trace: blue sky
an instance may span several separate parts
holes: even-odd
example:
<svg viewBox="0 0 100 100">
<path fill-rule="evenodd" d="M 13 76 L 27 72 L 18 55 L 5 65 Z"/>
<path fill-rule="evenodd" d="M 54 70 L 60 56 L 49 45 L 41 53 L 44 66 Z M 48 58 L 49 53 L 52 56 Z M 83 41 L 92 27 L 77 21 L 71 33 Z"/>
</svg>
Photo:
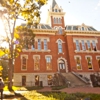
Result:
<svg viewBox="0 0 100 100">
<path fill-rule="evenodd" d="M 65 24 L 68 25 L 81 25 L 83 23 L 86 25 L 92 26 L 99 31 L 100 31 L 100 0 L 56 0 L 57 4 L 60 6 L 62 6 L 64 12 L 66 12 L 65 19 Z M 41 12 L 42 10 L 41 17 L 41 23 L 45 23 L 46 22 L 47 12 L 50 7 L 52 0 L 49 0 L 48 4 L 43 7 L 42 6 Z"/>
</svg>

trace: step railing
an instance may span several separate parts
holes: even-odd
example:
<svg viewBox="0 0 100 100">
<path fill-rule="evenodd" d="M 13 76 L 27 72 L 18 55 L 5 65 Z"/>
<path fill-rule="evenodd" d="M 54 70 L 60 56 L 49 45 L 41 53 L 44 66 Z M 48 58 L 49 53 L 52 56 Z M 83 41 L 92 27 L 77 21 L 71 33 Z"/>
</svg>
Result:
<svg viewBox="0 0 100 100">
<path fill-rule="evenodd" d="M 80 73 L 72 72 L 72 74 L 73 74 L 80 79 L 87 84 L 91 83 L 90 82 L 90 78 L 89 80 L 88 78 L 84 76 L 79 74 Z"/>
</svg>

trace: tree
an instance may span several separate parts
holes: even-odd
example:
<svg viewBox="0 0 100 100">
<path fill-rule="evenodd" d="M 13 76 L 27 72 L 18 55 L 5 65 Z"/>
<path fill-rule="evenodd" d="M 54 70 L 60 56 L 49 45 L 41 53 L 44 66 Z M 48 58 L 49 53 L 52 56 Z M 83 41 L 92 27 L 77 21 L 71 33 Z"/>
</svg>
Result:
<svg viewBox="0 0 100 100">
<path fill-rule="evenodd" d="M 36 29 L 38 23 L 40 22 L 40 9 L 43 5 L 47 3 L 48 0 L 0 0 L 0 3 L 3 8 L 4 9 L 0 10 L 1 17 L 3 20 L 4 25 L 6 29 L 5 28 L 6 36 L 7 37 L 3 36 L 5 37 L 1 39 L 0 42 L 2 41 L 3 42 L 7 42 L 8 44 L 8 48 L 1 47 L 0 50 L 0 56 L 4 56 L 6 53 L 8 56 L 8 61 L 9 65 L 8 78 L 9 83 L 8 86 L 9 89 L 12 89 L 12 81 L 13 75 L 12 77 L 13 73 L 13 66 L 15 57 L 17 57 L 23 47 L 24 46 L 26 45 L 27 46 L 33 42 L 32 39 L 34 39 L 33 31 L 30 29 L 26 27 L 17 27 L 15 30 L 15 26 L 17 19 L 21 19 L 25 21 L 26 21 L 26 22 L 28 26 L 33 25 L 34 25 Z M 24 38 L 21 37 L 24 36 Z"/>
</svg>

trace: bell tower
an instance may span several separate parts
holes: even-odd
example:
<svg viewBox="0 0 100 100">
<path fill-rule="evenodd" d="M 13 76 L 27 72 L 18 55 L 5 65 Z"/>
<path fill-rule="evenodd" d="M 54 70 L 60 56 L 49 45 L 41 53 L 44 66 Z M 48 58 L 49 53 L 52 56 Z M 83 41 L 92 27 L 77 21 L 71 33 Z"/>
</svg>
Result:
<svg viewBox="0 0 100 100">
<path fill-rule="evenodd" d="M 53 28 L 58 27 L 66 28 L 65 27 L 64 18 L 65 14 L 66 13 L 62 11 L 64 10 L 60 7 L 58 5 L 55 0 L 52 0 L 52 4 L 49 10 L 48 11 L 47 23 Z"/>
</svg>

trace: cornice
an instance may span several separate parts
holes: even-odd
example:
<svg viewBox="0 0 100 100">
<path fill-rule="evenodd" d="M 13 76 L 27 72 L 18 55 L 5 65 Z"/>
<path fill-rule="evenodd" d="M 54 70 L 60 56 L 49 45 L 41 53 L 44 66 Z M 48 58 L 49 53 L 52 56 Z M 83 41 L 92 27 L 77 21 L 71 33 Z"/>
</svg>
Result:
<svg viewBox="0 0 100 100">
<path fill-rule="evenodd" d="M 86 35 L 93 36 L 100 36 L 100 31 L 81 31 L 77 30 L 79 31 L 73 30 L 65 30 L 65 33 L 63 34 L 68 35 L 83 35 L 88 36 Z"/>
<path fill-rule="evenodd" d="M 67 13 L 63 12 L 50 12 L 49 10 L 49 14 L 54 15 L 65 15 Z"/>
<path fill-rule="evenodd" d="M 56 35 L 54 34 L 58 31 L 57 30 L 49 29 L 33 29 L 34 34 L 53 34 Z"/>
</svg>

